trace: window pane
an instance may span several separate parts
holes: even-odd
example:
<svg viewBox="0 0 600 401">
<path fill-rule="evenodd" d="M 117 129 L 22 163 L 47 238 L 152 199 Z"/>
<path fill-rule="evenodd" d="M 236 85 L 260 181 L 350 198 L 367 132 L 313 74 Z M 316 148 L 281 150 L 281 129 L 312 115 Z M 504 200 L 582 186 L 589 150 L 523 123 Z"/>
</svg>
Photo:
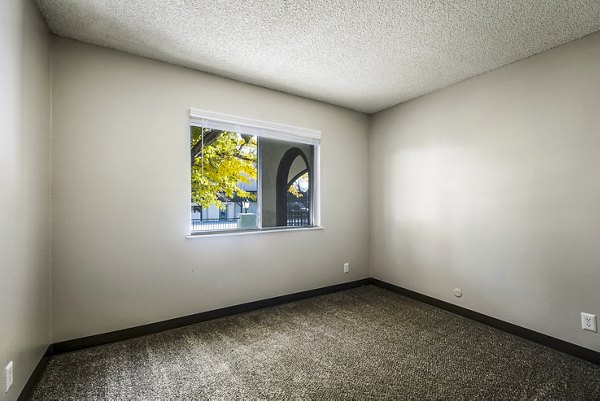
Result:
<svg viewBox="0 0 600 401">
<path fill-rule="evenodd" d="M 312 226 L 312 195 L 314 146 L 306 144 L 259 137 L 259 145 L 260 177 L 262 196 L 262 227 L 303 226 Z"/>
<path fill-rule="evenodd" d="M 258 153 L 256 136 L 242 134 L 230 131 L 203 128 L 191 126 L 191 183 L 192 231 L 232 230 L 237 229 L 254 229 L 258 227 L 257 216 L 257 159 Z"/>
</svg>

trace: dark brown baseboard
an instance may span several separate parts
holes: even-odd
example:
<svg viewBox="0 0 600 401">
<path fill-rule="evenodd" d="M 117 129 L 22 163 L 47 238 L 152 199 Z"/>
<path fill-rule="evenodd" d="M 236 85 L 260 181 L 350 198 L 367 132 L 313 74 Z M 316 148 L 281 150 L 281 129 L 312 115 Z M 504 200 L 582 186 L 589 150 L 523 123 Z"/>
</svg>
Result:
<svg viewBox="0 0 600 401">
<path fill-rule="evenodd" d="M 361 280 L 314 289 L 252 302 L 237 305 L 199 313 L 158 322 L 91 336 L 66 341 L 53 344 L 53 355 L 55 355 L 77 350 L 142 336 L 189 325 L 259 309 L 296 301 L 317 296 L 349 289 L 369 284 L 369 279 L 363 279 Z"/>
<path fill-rule="evenodd" d="M 82 349 L 137 337 L 224 317 L 259 309 L 278 305 L 349 289 L 369 284 L 375 285 L 414 299 L 449 311 L 462 316 L 572 355 L 588 361 L 600 364 L 600 352 L 595 351 L 513 324 L 431 297 L 373 278 L 369 278 L 276 297 L 218 309 L 168 320 L 91 336 L 61 342 L 50 345 L 35 369 L 17 400 L 26 400 L 30 398 L 35 387 L 42 375 L 51 356 Z"/>
<path fill-rule="evenodd" d="M 52 344 L 47 349 L 35 368 L 17 399 L 19 401 L 24 401 L 30 399 L 33 393 L 33 391 L 36 385 L 41 378 L 45 370 L 52 355 Z"/>
<path fill-rule="evenodd" d="M 397 293 L 414 299 L 449 311 L 462 316 L 482 323 L 529 340 L 600 365 L 600 352 L 595 351 L 578 345 L 543 334 L 499 319 L 477 312 L 425 295 L 373 278 L 370 278 L 370 283 Z"/>
</svg>

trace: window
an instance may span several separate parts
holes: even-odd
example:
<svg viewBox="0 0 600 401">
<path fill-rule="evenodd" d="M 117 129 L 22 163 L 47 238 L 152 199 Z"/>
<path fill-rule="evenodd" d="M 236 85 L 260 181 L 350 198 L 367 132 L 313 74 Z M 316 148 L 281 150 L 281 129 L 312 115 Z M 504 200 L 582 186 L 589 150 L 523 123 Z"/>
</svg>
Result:
<svg viewBox="0 0 600 401">
<path fill-rule="evenodd" d="M 253 231 L 318 226 L 318 172 L 320 132 L 192 109 L 190 115 L 191 181 L 191 235 L 197 234 L 232 231 Z"/>
</svg>

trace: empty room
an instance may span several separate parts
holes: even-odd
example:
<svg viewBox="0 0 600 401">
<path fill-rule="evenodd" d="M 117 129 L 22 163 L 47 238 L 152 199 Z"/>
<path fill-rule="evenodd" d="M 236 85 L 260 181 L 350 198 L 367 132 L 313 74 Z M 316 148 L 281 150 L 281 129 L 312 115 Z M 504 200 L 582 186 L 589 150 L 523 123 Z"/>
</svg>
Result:
<svg viewBox="0 0 600 401">
<path fill-rule="evenodd" d="M 328 0 L 2 0 L 0 8 L 0 401 L 31 400 L 322 399 L 489 400 L 600 400 L 600 60 L 600 3 L 596 0 L 378 0 L 359 2 Z"/>
</svg>

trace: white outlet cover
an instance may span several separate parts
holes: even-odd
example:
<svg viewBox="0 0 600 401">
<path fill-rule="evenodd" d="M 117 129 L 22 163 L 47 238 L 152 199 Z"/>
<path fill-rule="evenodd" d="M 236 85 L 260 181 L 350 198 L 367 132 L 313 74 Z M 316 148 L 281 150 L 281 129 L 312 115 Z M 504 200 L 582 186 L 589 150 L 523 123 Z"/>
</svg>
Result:
<svg viewBox="0 0 600 401">
<path fill-rule="evenodd" d="M 348 273 L 349 271 L 349 263 L 344 263 L 344 273 Z"/>
<path fill-rule="evenodd" d="M 14 376 L 13 375 L 13 362 L 11 361 L 6 365 L 5 370 L 5 393 L 8 392 L 13 383 Z"/>
<path fill-rule="evenodd" d="M 583 329 L 588 331 L 597 332 L 597 322 L 596 315 L 582 312 L 581 314 L 581 318 L 582 328 Z"/>
</svg>

